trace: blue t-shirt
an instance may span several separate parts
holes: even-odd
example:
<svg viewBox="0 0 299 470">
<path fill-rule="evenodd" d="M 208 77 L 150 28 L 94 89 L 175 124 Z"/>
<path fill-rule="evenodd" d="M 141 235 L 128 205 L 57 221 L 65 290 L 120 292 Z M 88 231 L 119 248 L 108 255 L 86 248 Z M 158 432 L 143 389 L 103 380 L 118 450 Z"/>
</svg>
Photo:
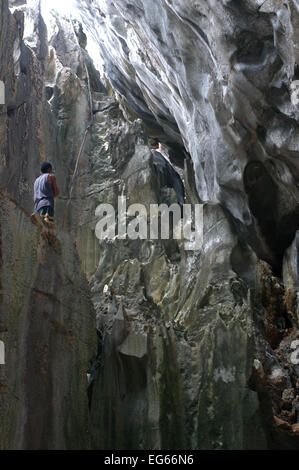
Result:
<svg viewBox="0 0 299 470">
<path fill-rule="evenodd" d="M 41 175 L 40 177 L 36 179 L 34 186 L 34 194 L 35 212 L 38 212 L 42 207 L 49 206 L 54 208 L 54 189 L 52 184 L 49 184 L 48 179 L 50 174 L 46 173 Z"/>
</svg>

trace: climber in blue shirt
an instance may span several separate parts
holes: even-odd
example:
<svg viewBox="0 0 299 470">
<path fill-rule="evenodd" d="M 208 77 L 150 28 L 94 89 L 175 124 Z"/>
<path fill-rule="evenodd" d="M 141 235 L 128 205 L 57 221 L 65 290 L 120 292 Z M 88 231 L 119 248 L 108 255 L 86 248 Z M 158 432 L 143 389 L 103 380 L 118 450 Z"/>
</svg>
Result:
<svg viewBox="0 0 299 470">
<path fill-rule="evenodd" d="M 41 174 L 36 180 L 34 184 L 34 201 L 35 205 L 34 209 L 36 213 L 39 213 L 45 223 L 52 224 L 54 221 L 54 200 L 59 194 L 59 189 L 56 182 L 56 178 L 53 173 L 53 169 L 51 163 L 45 162 L 41 167 Z"/>
</svg>

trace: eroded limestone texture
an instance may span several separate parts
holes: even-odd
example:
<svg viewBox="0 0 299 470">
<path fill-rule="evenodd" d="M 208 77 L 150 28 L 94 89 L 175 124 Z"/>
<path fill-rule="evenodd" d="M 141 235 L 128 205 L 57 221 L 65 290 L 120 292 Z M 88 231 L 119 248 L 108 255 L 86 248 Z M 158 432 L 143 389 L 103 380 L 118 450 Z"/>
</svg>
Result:
<svg viewBox="0 0 299 470">
<path fill-rule="evenodd" d="M 55 164 L 60 159 L 59 148 L 61 140 L 59 130 L 60 120 L 51 109 L 46 97 L 48 58 L 47 30 L 35 4 L 33 9 L 9 11 L 7 1 L 1 1 L 0 6 L 0 76 L 5 84 L 6 104 L 0 107 L 1 162 L 0 191 L 1 248 L 0 335 L 5 347 L 5 364 L 0 367 L 0 449 L 90 449 L 90 437 L 88 426 L 87 374 L 90 369 L 90 361 L 96 352 L 95 314 L 86 277 L 82 269 L 74 238 L 69 232 L 61 230 L 61 222 L 53 232 L 33 224 L 30 217 L 33 209 L 33 181 L 39 173 L 40 163 L 48 157 Z M 61 100 L 66 114 L 71 106 L 75 106 L 81 89 L 81 102 L 86 103 L 85 91 L 69 68 L 57 78 L 62 88 L 67 80 L 73 85 L 68 96 Z M 63 162 L 58 169 L 60 185 L 67 174 L 63 175 Z M 75 117 L 73 127 L 79 142 L 80 136 Z M 71 146 L 68 160 L 64 164 L 69 167 L 73 154 Z M 76 120 L 82 120 L 82 128 L 87 117 L 83 114 Z M 57 220 L 62 218 L 58 203 L 57 210 Z"/>
<path fill-rule="evenodd" d="M 74 22 L 55 14 L 47 18 L 36 1 L 10 3 L 16 9 L 9 12 L 7 0 L 0 4 L 0 79 L 6 83 L 7 104 L 0 107 L 1 166 L 0 182 L 9 197 L 2 219 L 1 291 L 6 302 L 0 321 L 0 339 L 15 344 L 10 351 L 22 353 L 23 371 L 5 366 L 5 379 L 0 390 L 6 400 L 30 395 L 30 379 L 38 373 L 36 359 L 42 371 L 38 382 L 46 400 L 47 423 L 41 419 L 36 437 L 25 427 L 25 416 L 31 400 L 11 410 L 3 428 L 4 448 L 33 448 L 158 449 L 294 449 L 299 447 L 298 292 L 298 107 L 294 93 L 298 72 L 298 13 L 296 1 L 245 1 L 115 0 L 78 1 Z M 129 205 L 178 202 L 204 203 L 204 242 L 201 251 L 185 251 L 184 240 L 98 240 L 94 232 L 98 221 L 96 210 L 100 203 L 109 203 L 116 207 L 119 195 L 127 195 Z M 61 193 L 57 205 L 57 237 L 61 250 L 45 241 L 25 216 L 32 209 L 32 187 L 41 160 L 53 160 Z M 27 279 L 20 298 L 11 299 L 12 280 L 9 265 L 19 280 Z M 175 171 L 159 162 L 151 144 L 153 138 L 162 142 L 162 152 L 175 167 Z M 32 346 L 42 329 L 44 342 L 32 360 Z M 44 251 L 54 257 L 51 271 L 39 260 Z M 44 370 L 57 389 L 50 389 L 43 383 Z M 33 422 L 41 417 L 44 401 L 33 412 Z M 88 298 L 89 288 L 97 320 L 97 332 Z M 43 312 L 41 295 L 45 295 L 51 312 Z M 81 372 L 90 373 L 87 394 Z M 48 273 L 52 286 L 45 291 L 43 283 Z M 75 335 L 75 350 L 64 349 Z M 15 225 L 5 222 L 17 216 Z M 21 373 L 29 373 L 23 385 Z"/>
<path fill-rule="evenodd" d="M 148 2 L 117 0 L 113 2 L 102 0 L 93 3 L 79 2 L 82 20 L 88 32 L 97 38 L 105 61 L 105 70 L 115 88 L 125 97 L 136 112 L 151 126 L 150 121 L 154 122 L 150 132 L 172 146 L 172 150 L 181 160 L 185 156 L 182 147 L 190 154 L 193 161 L 198 194 L 201 199 L 219 202 L 227 208 L 245 234 L 247 240 L 259 255 L 281 268 L 281 258 L 286 247 L 290 244 L 298 227 L 298 164 L 296 159 L 298 106 L 296 102 L 296 89 L 298 53 L 297 34 L 298 7 L 295 1 L 282 2 L 234 1 L 168 1 L 156 0 Z M 265 178 L 256 183 L 245 181 L 247 165 L 255 162 L 264 168 Z M 263 236 L 267 239 L 268 247 L 264 246 L 253 216 L 257 219 Z M 255 194 L 248 197 L 244 187 Z M 158 121 L 163 130 L 154 129 Z"/>
<path fill-rule="evenodd" d="M 111 307 L 105 302 L 100 311 L 100 321 L 104 321 L 104 332 L 112 311 L 115 315 L 115 328 L 119 331 L 119 311 L 124 312 L 124 331 L 136 329 L 140 314 L 130 319 L 129 295 L 123 286 L 130 286 L 130 279 L 144 286 L 144 297 L 157 308 L 153 329 L 146 322 L 148 351 L 145 379 L 136 363 L 133 384 L 125 382 L 133 365 L 127 361 L 130 334 L 118 348 L 116 371 L 105 371 L 105 357 L 113 352 L 120 339 L 114 339 L 113 325 L 104 345 L 103 366 L 95 391 L 109 406 L 93 401 L 94 419 L 100 407 L 99 419 L 104 423 L 105 410 L 116 407 L 116 416 L 107 418 L 114 440 L 98 432 L 100 446 L 112 446 L 116 440 L 123 449 L 138 444 L 142 447 L 239 448 L 298 448 L 298 377 L 292 348 L 298 333 L 298 309 L 297 305 L 298 261 L 295 235 L 299 227 L 298 163 L 297 158 L 298 106 L 295 93 L 298 74 L 298 7 L 296 2 L 218 1 L 107 1 L 79 2 L 78 6 L 87 36 L 95 37 L 104 58 L 104 70 L 113 86 L 145 123 L 148 134 L 166 144 L 172 161 L 183 169 L 187 201 L 205 201 L 204 247 L 201 253 L 185 253 L 180 246 L 155 246 L 147 250 L 145 259 L 141 245 L 121 264 L 105 252 L 113 253 L 113 243 L 100 254 L 100 266 L 95 275 L 101 291 L 105 282 L 111 287 Z M 144 186 L 145 176 L 125 186 L 146 201 L 149 188 L 141 195 L 137 185 Z M 171 330 L 167 333 L 158 333 L 159 320 Z M 136 340 L 130 356 L 138 358 Z M 137 434 L 128 433 L 128 421 Z M 152 186 L 150 173 L 145 181 Z M 118 153 L 117 170 L 122 156 Z M 109 154 L 115 154 L 113 143 Z M 125 251 L 119 248 L 117 258 Z M 141 413 L 143 426 L 138 426 Z M 95 302 L 104 302 L 99 295 Z M 170 431 L 177 429 L 176 438 Z M 108 260 L 110 271 L 105 272 Z M 182 339 L 176 329 L 181 328 Z"/>
</svg>

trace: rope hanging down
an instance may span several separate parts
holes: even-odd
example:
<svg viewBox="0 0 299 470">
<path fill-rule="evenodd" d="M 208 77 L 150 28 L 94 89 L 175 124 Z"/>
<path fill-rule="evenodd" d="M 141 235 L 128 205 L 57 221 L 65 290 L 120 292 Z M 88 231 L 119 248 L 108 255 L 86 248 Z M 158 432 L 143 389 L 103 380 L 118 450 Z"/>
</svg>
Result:
<svg viewBox="0 0 299 470">
<path fill-rule="evenodd" d="M 73 173 L 69 195 L 69 199 L 65 211 L 63 221 L 63 229 L 66 229 L 67 219 L 68 210 L 72 199 L 72 195 L 76 176 L 78 170 L 79 164 L 85 145 L 88 133 L 93 123 L 93 105 L 89 72 L 84 59 L 84 64 L 87 81 L 88 92 L 89 98 L 90 120 L 86 128 L 79 151 L 77 156 L 74 173 Z M 70 17 L 70 22 L 72 26 L 74 36 L 79 50 L 82 50 L 78 40 L 72 20 Z"/>
</svg>

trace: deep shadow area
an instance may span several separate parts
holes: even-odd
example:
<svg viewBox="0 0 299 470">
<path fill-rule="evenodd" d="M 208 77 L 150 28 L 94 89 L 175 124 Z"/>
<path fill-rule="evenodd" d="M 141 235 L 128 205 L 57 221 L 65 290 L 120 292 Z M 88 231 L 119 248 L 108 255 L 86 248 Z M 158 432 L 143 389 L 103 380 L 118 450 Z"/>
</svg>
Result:
<svg viewBox="0 0 299 470">
<path fill-rule="evenodd" d="M 271 263 L 276 275 L 280 275 L 283 257 L 285 251 L 290 245 L 299 227 L 299 206 L 293 208 L 291 202 L 289 207 L 285 207 L 285 203 L 282 199 L 280 188 L 274 180 L 263 163 L 259 161 L 250 161 L 246 167 L 244 173 L 244 182 L 245 190 L 248 196 L 249 206 L 251 211 L 257 222 L 263 237 L 268 246 L 275 256 L 275 260 Z"/>
</svg>

